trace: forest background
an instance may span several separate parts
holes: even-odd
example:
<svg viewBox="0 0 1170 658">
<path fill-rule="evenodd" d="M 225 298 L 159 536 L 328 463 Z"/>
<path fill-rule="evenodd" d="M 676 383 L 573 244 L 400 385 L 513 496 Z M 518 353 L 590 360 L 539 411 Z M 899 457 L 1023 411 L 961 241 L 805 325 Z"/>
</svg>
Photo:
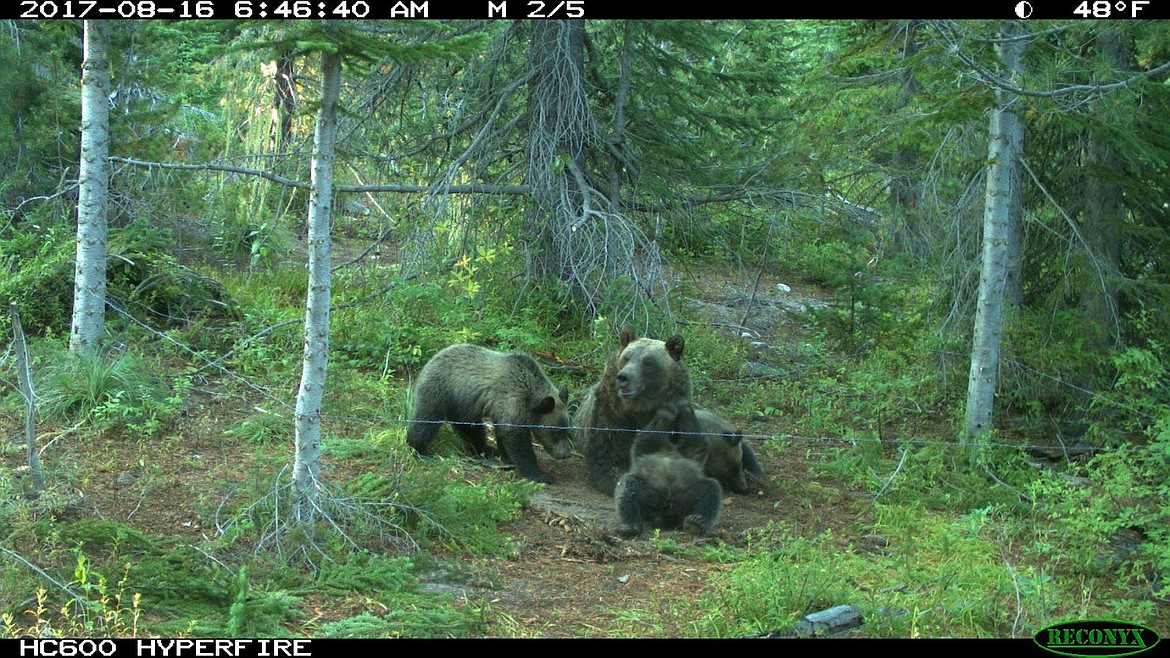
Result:
<svg viewBox="0 0 1170 658">
<path fill-rule="evenodd" d="M 5 435 L 0 492 L 0 613 L 5 634 L 364 637 L 633 636 L 733 637 L 786 632 L 801 615 L 845 602 L 860 609 L 864 637 L 1029 636 L 1046 625 L 1075 618 L 1121 618 L 1170 633 L 1170 389 L 1168 327 L 1170 30 L 1161 22 L 723 21 L 250 21 L 8 21 L 0 25 L 1 299 L 18 312 L 0 319 L 0 423 Z M 577 392 L 594 381 L 622 325 L 654 338 L 683 333 L 698 398 L 734 422 L 754 444 L 769 477 L 755 496 L 728 498 L 722 530 L 704 539 L 664 531 L 628 544 L 613 539 L 605 500 L 590 514 L 546 502 L 588 495 L 570 484 L 533 485 L 446 446 L 443 459 L 419 461 L 403 444 L 412 376 L 440 348 L 460 341 L 534 353 L 553 377 Z M 613 603 L 552 605 L 540 595 L 580 588 L 599 565 L 613 588 L 630 568 L 662 585 Z M 565 531 L 559 556 L 541 550 L 550 526 Z M 509 598 L 520 581 L 537 595 Z"/>
</svg>

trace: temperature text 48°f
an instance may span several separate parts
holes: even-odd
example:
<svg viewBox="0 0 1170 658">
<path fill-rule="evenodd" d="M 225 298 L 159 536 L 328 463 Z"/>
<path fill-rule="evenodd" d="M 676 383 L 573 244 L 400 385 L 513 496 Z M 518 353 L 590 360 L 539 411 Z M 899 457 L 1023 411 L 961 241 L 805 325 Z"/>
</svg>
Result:
<svg viewBox="0 0 1170 658">
<path fill-rule="evenodd" d="M 1151 0 L 1113 0 L 1095 0 L 1091 2 L 1087 0 L 1083 0 L 1073 11 L 1073 13 L 1084 18 L 1123 18 L 1127 16 L 1131 18 L 1138 18 L 1144 6 L 1149 5 Z"/>
</svg>

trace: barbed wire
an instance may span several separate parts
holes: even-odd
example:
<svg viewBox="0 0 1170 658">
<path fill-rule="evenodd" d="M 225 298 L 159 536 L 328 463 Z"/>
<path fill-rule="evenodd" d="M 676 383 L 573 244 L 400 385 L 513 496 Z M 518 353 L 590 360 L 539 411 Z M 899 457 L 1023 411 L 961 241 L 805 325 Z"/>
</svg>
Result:
<svg viewBox="0 0 1170 658">
<path fill-rule="evenodd" d="M 873 444 L 888 446 L 907 444 L 964 449 L 993 447 L 1020 450 L 1052 451 L 1056 446 L 1049 445 L 1035 445 L 993 440 L 970 441 L 934 439 L 922 437 L 883 438 L 879 437 L 845 436 L 834 437 L 779 433 L 760 434 L 741 431 L 740 435 L 744 440 L 762 443 L 770 440 L 824 444 L 839 443 L 852 445 Z M 375 425 L 395 424 L 400 425 L 423 424 L 462 426 L 484 426 L 503 427 L 527 430 L 566 430 L 579 435 L 591 431 L 620 432 L 634 433 L 640 430 L 633 428 L 598 427 L 570 424 L 566 426 L 541 424 L 501 423 L 400 418 L 374 415 L 368 416 L 323 412 L 319 415 L 324 420 Z M 190 355 L 194 361 L 204 364 L 198 370 L 216 370 L 287 410 L 295 414 L 295 405 L 274 395 L 266 388 L 233 371 L 222 363 L 223 357 L 213 359 L 171 336 L 141 321 L 108 297 L 106 303 L 108 307 L 146 332 L 164 340 Z M 674 432 L 679 435 L 718 436 L 713 432 Z M 1093 446 L 1095 452 L 1112 452 L 1119 448 Z M 265 330 L 256 336 L 270 333 Z"/>
<path fill-rule="evenodd" d="M 942 446 L 960 448 L 1000 447 L 1021 450 L 1032 450 L 1051 451 L 1055 447 L 1051 445 L 1034 445 L 992 441 L 974 442 L 908 437 L 894 439 L 875 437 L 843 436 L 839 437 L 819 437 L 785 433 L 759 434 L 738 432 L 743 439 L 759 442 L 774 440 L 814 443 L 845 443 L 853 445 L 867 443 L 891 446 L 908 443 L 920 446 Z M 515 428 L 531 430 L 566 430 L 572 432 L 596 431 L 630 433 L 641 431 L 636 428 L 599 427 L 586 425 L 559 425 L 485 422 L 353 416 L 342 414 L 322 414 L 323 419 L 364 423 L 385 423 L 406 425 L 423 424 L 462 426 L 483 426 Z M 701 432 L 673 431 L 670 433 L 685 436 L 721 436 L 719 432 Z M 1109 452 L 1115 449 L 1092 447 L 1096 452 Z"/>
<path fill-rule="evenodd" d="M 264 387 L 254 383 L 245 377 L 230 370 L 217 361 L 221 359 L 213 360 L 190 346 L 179 341 L 169 334 L 159 331 L 140 320 L 116 304 L 107 297 L 106 305 L 144 330 L 172 344 L 191 355 L 195 359 L 204 363 L 204 368 L 212 368 L 218 370 L 268 399 L 290 410 L 296 409 L 293 405 L 273 395 Z M 86 290 L 87 295 L 93 293 Z"/>
</svg>

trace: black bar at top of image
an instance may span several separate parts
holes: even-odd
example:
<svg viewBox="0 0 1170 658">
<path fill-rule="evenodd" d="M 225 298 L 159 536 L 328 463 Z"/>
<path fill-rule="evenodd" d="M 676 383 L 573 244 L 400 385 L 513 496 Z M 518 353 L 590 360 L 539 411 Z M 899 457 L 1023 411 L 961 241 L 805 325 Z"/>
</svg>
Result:
<svg viewBox="0 0 1170 658">
<path fill-rule="evenodd" d="M 3 4 L 2 19 L 236 19 L 249 20 L 309 19 L 497 19 L 503 20 L 546 19 L 883 19 L 950 19 L 1099 20 L 1168 18 L 1169 0 L 981 0 L 921 2 L 834 2 L 830 0 L 788 2 L 705 0 L 686 2 L 640 2 L 636 0 L 16 0 Z"/>
</svg>

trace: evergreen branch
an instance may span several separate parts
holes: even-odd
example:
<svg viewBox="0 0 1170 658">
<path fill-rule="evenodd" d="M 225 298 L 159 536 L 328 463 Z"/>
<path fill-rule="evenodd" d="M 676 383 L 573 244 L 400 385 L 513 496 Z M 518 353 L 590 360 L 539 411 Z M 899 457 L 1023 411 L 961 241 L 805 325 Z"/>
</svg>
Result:
<svg viewBox="0 0 1170 658">
<path fill-rule="evenodd" d="M 1019 96 L 1038 98 L 1055 98 L 1077 94 L 1090 94 L 1101 95 L 1154 77 L 1170 70 L 1170 61 L 1122 80 L 1109 83 L 1077 84 L 1041 91 L 1024 88 L 1012 83 L 1009 77 L 1002 76 L 981 65 L 964 52 L 955 38 L 951 28 L 942 23 L 932 23 L 948 43 L 954 56 L 973 71 L 980 82 L 997 91 L 1006 91 Z M 1012 39 L 1021 39 L 1024 35 L 1018 35 Z"/>
<path fill-rule="evenodd" d="M 407 193 L 425 193 L 513 195 L 528 195 L 531 189 L 526 185 L 503 185 L 473 184 L 442 186 L 411 184 L 384 184 L 382 185 L 337 185 L 333 187 L 333 192 L 352 193 L 369 193 L 384 192 Z M 303 181 L 297 181 L 263 170 L 214 163 L 186 164 L 152 162 L 113 156 L 110 161 L 139 167 L 193 171 L 219 171 L 257 177 L 288 187 L 299 189 L 310 189 L 310 183 Z"/>
</svg>

